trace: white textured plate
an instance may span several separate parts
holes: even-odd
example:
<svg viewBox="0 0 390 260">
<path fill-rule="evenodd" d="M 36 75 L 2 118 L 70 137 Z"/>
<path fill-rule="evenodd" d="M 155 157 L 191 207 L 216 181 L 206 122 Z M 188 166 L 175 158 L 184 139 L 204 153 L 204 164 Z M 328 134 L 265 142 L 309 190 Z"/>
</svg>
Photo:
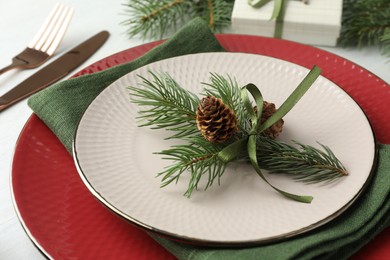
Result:
<svg viewBox="0 0 390 260">
<path fill-rule="evenodd" d="M 231 164 L 222 178 L 220 186 L 216 185 L 205 191 L 195 191 L 190 199 L 183 196 L 189 180 L 184 175 L 178 183 L 162 188 L 156 174 L 170 163 L 153 153 L 169 147 L 173 141 L 164 141 L 165 130 L 153 130 L 138 127 L 136 123 L 137 107 L 129 101 L 128 85 L 134 86 L 141 82 L 138 75 L 150 78 L 149 70 L 168 73 L 183 86 L 196 93 L 202 90 L 201 82 L 209 82 L 210 72 L 233 76 L 241 86 L 252 82 L 260 88 L 265 99 L 279 106 L 297 86 L 309 71 L 305 68 L 285 61 L 258 55 L 234 53 L 208 53 L 183 56 L 156 62 L 126 75 L 108 87 L 92 102 L 79 123 L 74 142 L 74 157 L 81 177 L 91 192 L 102 202 L 119 215 L 142 227 L 177 239 L 214 245 L 244 245 L 268 242 L 285 238 L 313 229 L 339 215 L 356 199 L 369 179 L 375 156 L 375 143 L 370 125 L 361 109 L 344 91 L 324 77 L 319 77 L 308 92 L 285 118 L 285 126 L 280 139 L 288 141 L 292 139 L 315 146 L 317 141 L 329 146 L 346 167 L 350 175 L 330 185 L 317 184 L 311 185 L 300 183 L 282 175 L 266 175 L 276 187 L 289 192 L 315 196 L 311 204 L 300 203 L 285 198 L 260 179 L 250 165 Z"/>
</svg>

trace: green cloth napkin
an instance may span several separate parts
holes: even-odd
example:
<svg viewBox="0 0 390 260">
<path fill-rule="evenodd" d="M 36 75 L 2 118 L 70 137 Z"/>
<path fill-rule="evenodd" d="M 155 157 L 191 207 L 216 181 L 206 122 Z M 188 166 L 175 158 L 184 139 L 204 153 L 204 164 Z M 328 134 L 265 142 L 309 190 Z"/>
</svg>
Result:
<svg viewBox="0 0 390 260">
<path fill-rule="evenodd" d="M 389 194 L 390 186 L 388 173 L 390 168 L 390 145 L 378 145 L 378 166 L 371 182 L 364 193 L 355 204 L 339 217 L 325 225 L 311 232 L 284 241 L 261 246 L 239 249 L 205 248 L 183 244 L 154 236 L 157 241 L 180 259 L 318 259 L 341 259 L 346 258 L 355 252 L 382 230 L 390 224 L 390 205 Z M 131 62 L 108 69 L 104 71 L 64 81 L 54 85 L 29 98 L 28 103 L 35 113 L 50 127 L 70 153 L 72 140 L 78 121 L 89 104 L 103 89 L 122 76 L 135 69 L 151 62 L 175 56 L 193 53 L 224 51 L 203 20 L 196 18 L 186 25 L 169 40 L 153 49 L 143 56 Z"/>
<path fill-rule="evenodd" d="M 217 52 L 224 51 L 217 40 L 202 20 L 199 18 L 192 21 L 184 28 L 175 34 L 171 39 L 156 47 L 141 57 L 131 62 L 124 64 L 96 73 L 86 75 L 58 83 L 44 90 L 33 96 L 28 100 L 28 104 L 33 110 L 57 136 L 70 153 L 72 141 L 77 124 L 86 108 L 103 89 L 121 77 L 132 71 L 149 63 L 168 58 L 188 54 L 206 52 Z"/>
</svg>

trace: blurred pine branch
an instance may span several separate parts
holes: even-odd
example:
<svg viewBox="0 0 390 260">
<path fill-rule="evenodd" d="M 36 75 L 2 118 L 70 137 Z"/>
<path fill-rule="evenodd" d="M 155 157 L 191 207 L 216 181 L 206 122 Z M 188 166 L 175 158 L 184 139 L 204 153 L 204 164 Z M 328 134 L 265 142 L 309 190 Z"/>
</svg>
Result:
<svg viewBox="0 0 390 260">
<path fill-rule="evenodd" d="M 356 46 L 360 47 L 371 46 L 379 46 L 382 50 L 384 55 L 390 57 L 390 0 L 343 0 L 343 6 L 342 29 L 340 36 L 339 43 L 342 46 Z"/>
<path fill-rule="evenodd" d="M 127 14 L 132 18 L 124 21 L 122 24 L 128 27 L 128 35 L 131 37 L 136 35 L 140 35 L 144 38 L 160 39 L 167 36 L 172 32 L 189 20 L 195 17 L 202 17 L 213 31 L 217 31 L 230 24 L 231 18 L 231 13 L 233 8 L 234 0 L 128 0 L 128 4 L 125 4 Z"/>
</svg>

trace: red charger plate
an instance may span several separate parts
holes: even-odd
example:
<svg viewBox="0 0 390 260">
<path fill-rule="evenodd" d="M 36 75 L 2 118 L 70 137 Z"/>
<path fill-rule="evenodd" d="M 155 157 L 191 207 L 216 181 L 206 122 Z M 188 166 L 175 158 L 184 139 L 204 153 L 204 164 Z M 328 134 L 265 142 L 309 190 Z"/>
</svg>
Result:
<svg viewBox="0 0 390 260">
<path fill-rule="evenodd" d="M 12 168 L 12 187 L 16 211 L 25 230 L 38 249 L 48 257 L 58 259 L 175 259 L 172 255 L 140 229 L 119 218 L 108 210 L 91 195 L 80 179 L 71 156 L 62 145 L 57 138 L 34 113 L 29 119 L 21 133 L 16 146 Z M 353 63 L 338 56 L 316 48 L 293 42 L 271 38 L 240 35 L 217 35 L 218 40 L 228 51 L 252 53 L 274 57 L 295 63 L 310 69 L 314 65 L 318 65 L 323 71 L 322 75 L 335 83 L 346 91 L 360 105 L 370 121 L 377 139 L 381 143 L 390 144 L 390 86 L 385 82 L 368 71 Z M 79 72 L 75 76 L 96 72 L 137 58 L 162 42 L 158 41 L 126 50 L 103 59 Z M 351 258 L 355 259 L 383 259 L 390 256 L 390 228 L 388 228 Z"/>
</svg>

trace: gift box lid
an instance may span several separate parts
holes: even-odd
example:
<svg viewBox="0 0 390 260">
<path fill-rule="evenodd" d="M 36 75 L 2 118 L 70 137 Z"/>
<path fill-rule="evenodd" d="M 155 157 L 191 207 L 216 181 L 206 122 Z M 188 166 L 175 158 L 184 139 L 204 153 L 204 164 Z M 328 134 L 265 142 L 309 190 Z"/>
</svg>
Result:
<svg viewBox="0 0 390 260">
<path fill-rule="evenodd" d="M 310 0 L 309 4 L 305 4 L 301 1 L 296 1 L 290 0 L 286 2 L 286 10 L 284 18 L 284 30 L 300 32 L 307 32 L 309 31 L 333 33 L 339 34 L 341 27 L 342 10 L 343 0 Z M 270 20 L 273 11 L 274 5 L 273 1 L 271 1 L 260 8 L 254 8 L 248 4 L 247 0 L 235 0 L 232 16 L 232 27 L 253 26 L 261 26 L 258 28 L 269 28 L 273 29 L 275 25 L 275 20 Z"/>
</svg>

